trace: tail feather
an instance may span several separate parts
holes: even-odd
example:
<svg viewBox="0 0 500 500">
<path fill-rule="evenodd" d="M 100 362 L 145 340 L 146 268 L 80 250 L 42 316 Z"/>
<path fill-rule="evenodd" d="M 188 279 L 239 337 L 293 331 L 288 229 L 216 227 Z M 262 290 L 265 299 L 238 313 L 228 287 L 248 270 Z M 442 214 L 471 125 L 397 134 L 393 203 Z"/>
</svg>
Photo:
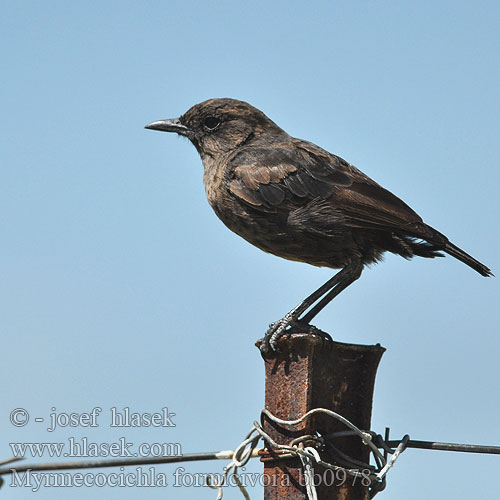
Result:
<svg viewBox="0 0 500 500">
<path fill-rule="evenodd" d="M 427 224 L 421 223 L 423 224 L 418 225 L 418 230 L 411 236 L 420 238 L 429 244 L 428 250 L 441 250 L 454 257 L 469 266 L 483 276 L 487 277 L 494 276 L 490 269 L 486 266 L 449 241 L 447 237 Z M 437 251 L 434 256 L 438 256 Z M 418 251 L 414 253 L 419 255 Z"/>
<path fill-rule="evenodd" d="M 489 268 L 478 261 L 461 249 L 452 243 L 448 241 L 445 245 L 443 249 L 446 253 L 452 256 L 471 267 L 483 276 L 487 277 L 494 276 Z"/>
</svg>

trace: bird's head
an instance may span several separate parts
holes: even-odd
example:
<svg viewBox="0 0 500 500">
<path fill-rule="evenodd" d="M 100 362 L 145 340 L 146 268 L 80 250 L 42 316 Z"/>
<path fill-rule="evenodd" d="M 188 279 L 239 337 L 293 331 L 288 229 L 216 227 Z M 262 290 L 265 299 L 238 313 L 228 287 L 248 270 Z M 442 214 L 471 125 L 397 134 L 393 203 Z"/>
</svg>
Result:
<svg viewBox="0 0 500 500">
<path fill-rule="evenodd" d="M 245 102 L 227 98 L 211 99 L 195 105 L 179 118 L 156 121 L 149 124 L 144 128 L 162 131 L 173 132 L 186 137 L 193 143 L 202 158 L 207 156 L 213 158 L 227 153 L 253 141 L 257 141 L 265 136 L 273 139 L 283 138 L 286 133 L 281 129 L 261 111 Z"/>
</svg>

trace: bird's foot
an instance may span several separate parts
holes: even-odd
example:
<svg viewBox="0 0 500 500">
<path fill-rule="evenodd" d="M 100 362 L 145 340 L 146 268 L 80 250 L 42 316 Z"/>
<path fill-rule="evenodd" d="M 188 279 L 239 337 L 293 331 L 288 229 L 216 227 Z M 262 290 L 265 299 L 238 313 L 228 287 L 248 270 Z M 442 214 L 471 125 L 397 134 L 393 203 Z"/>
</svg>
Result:
<svg viewBox="0 0 500 500">
<path fill-rule="evenodd" d="M 297 312 L 294 310 L 291 311 L 281 319 L 270 324 L 261 345 L 261 350 L 263 353 L 274 352 L 278 351 L 277 346 L 278 340 L 285 335 L 289 335 L 295 332 L 307 333 L 321 337 L 324 341 L 333 341 L 332 337 L 327 333 L 314 326 L 299 320 Z"/>
<path fill-rule="evenodd" d="M 293 310 L 277 321 L 269 324 L 269 328 L 264 336 L 264 340 L 261 346 L 261 349 L 264 353 L 272 351 L 277 351 L 277 341 L 283 336 L 291 333 L 293 326 L 296 326 L 298 319 Z"/>
</svg>

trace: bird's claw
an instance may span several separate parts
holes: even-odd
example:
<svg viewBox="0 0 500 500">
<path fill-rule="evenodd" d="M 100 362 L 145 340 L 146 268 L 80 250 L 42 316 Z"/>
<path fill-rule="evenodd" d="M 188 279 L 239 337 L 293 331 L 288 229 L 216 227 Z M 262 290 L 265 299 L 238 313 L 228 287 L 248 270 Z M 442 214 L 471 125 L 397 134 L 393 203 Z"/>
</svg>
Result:
<svg viewBox="0 0 500 500">
<path fill-rule="evenodd" d="M 333 341 L 332 337 L 327 333 L 312 325 L 300 321 L 294 311 L 292 311 L 279 320 L 269 324 L 269 328 L 266 333 L 263 341 L 261 345 L 261 350 L 263 353 L 274 352 L 278 351 L 277 344 L 279 339 L 285 335 L 289 335 L 294 332 L 299 332 L 307 333 L 321 337 L 324 341 Z"/>
<path fill-rule="evenodd" d="M 286 315 L 285 317 L 278 321 L 270 324 L 270 327 L 266 333 L 264 343 L 265 346 L 267 340 L 267 346 L 273 351 L 277 351 L 277 343 L 279 339 L 286 334 L 291 333 L 290 331 L 296 323 L 296 317 Z"/>
</svg>

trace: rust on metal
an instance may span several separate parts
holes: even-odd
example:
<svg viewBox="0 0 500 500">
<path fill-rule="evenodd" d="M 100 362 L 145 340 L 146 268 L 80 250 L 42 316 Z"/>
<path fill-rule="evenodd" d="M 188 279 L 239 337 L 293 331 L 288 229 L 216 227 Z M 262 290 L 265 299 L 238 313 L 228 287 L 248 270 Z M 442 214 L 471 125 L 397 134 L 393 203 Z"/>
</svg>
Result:
<svg viewBox="0 0 500 500">
<path fill-rule="evenodd" d="M 363 430 L 370 430 L 373 390 L 377 367 L 385 349 L 379 345 L 366 346 L 327 341 L 313 335 L 297 333 L 279 339 L 279 351 L 264 354 L 266 378 L 265 407 L 276 417 L 286 420 L 296 420 L 313 408 L 325 408 L 335 411 Z M 297 457 L 274 460 L 270 457 L 261 457 L 264 464 L 265 491 L 264 500 L 307 500 L 301 461 Z M 334 499 L 353 500 L 368 500 L 368 487 L 362 484 L 360 479 L 345 478 L 316 465 L 314 469 L 318 500 Z M 345 424 L 318 413 L 295 426 L 281 426 L 264 417 L 264 429 L 278 444 L 288 444 L 292 439 L 305 435 L 312 435 L 317 431 L 322 435 L 346 430 Z M 342 453 L 365 463 L 369 462 L 369 450 L 357 436 L 346 436 L 335 439 L 335 447 Z M 321 453 L 322 460 L 335 464 L 336 456 L 335 451 L 327 447 Z"/>
</svg>

